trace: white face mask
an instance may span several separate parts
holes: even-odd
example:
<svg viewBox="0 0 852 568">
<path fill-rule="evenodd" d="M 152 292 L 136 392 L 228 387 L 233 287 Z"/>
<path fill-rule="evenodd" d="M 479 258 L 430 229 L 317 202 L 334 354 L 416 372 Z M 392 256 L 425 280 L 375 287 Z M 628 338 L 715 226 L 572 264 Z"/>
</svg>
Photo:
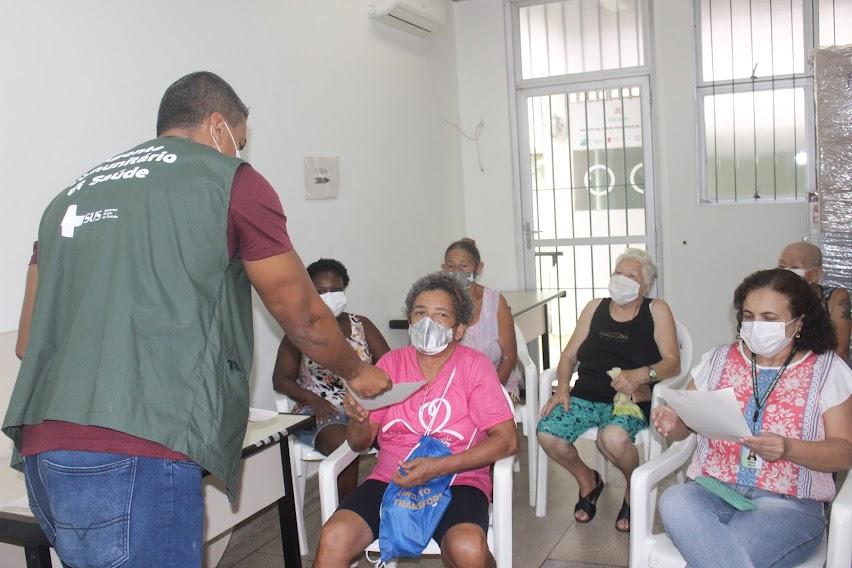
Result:
<svg viewBox="0 0 852 568">
<path fill-rule="evenodd" d="M 786 271 L 787 270 L 794 273 L 800 277 L 804 279 L 807 272 L 807 269 L 799 268 L 786 268 Z"/>
<path fill-rule="evenodd" d="M 471 285 L 475 282 L 476 278 L 476 272 L 452 271 L 448 271 L 444 273 L 456 280 L 465 290 L 469 289 Z"/>
<path fill-rule="evenodd" d="M 345 310 L 347 303 L 347 299 L 343 291 L 338 291 L 336 292 L 327 292 L 320 295 L 320 296 L 323 301 L 329 308 L 336 318 L 338 316 Z"/>
<path fill-rule="evenodd" d="M 786 336 L 786 326 L 797 320 L 793 319 L 788 322 L 748 321 L 741 324 L 740 336 L 753 353 L 766 357 L 771 357 L 779 353 L 789 346 L 793 339 Z"/>
<path fill-rule="evenodd" d="M 409 334 L 412 345 L 420 352 L 429 355 L 434 355 L 439 353 L 446 349 L 449 344 L 453 339 L 453 329 L 442 325 L 428 317 L 424 317 L 413 325 L 409 325 Z"/>
<path fill-rule="evenodd" d="M 623 275 L 616 274 L 610 277 L 609 288 L 610 295 L 614 303 L 620 305 L 624 305 L 638 298 L 639 296 L 640 284 L 637 282 Z"/>
<path fill-rule="evenodd" d="M 236 153 L 235 157 L 239 159 L 241 158 L 239 147 L 236 142 L 234 137 L 226 121 L 223 122 L 232 140 Z M 213 133 L 211 124 L 210 131 L 211 137 L 215 144 L 217 149 L 221 153 L 223 153 Z"/>
</svg>

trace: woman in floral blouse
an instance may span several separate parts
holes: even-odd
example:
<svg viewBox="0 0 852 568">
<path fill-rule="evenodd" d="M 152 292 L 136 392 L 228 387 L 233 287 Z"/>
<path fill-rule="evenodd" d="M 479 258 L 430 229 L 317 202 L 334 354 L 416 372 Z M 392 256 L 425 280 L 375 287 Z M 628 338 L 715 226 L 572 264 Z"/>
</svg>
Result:
<svg viewBox="0 0 852 568">
<path fill-rule="evenodd" d="M 280 345 L 273 374 L 273 385 L 275 390 L 286 395 L 296 403 L 292 411 L 297 413 L 314 415 L 316 420 L 315 428 L 301 430 L 296 434 L 300 441 L 311 446 L 324 455 L 328 455 L 340 446 L 346 438 L 346 423 L 348 419 L 343 409 L 343 400 L 347 391 L 344 379 L 302 354 L 288 338 L 284 337 Z M 319 259 L 306 268 L 317 292 L 335 316 L 342 332 L 353 349 L 364 362 L 374 363 L 389 350 L 388 344 L 376 326 L 367 317 L 344 311 L 347 305 L 345 290 L 350 282 L 348 271 L 342 263 L 333 259 Z M 357 460 L 339 476 L 339 491 L 344 497 L 357 486 Z"/>
<path fill-rule="evenodd" d="M 740 341 L 713 348 L 692 371 L 693 389 L 710 390 L 732 388 L 752 434 L 734 443 L 698 436 L 698 446 L 688 471 L 689 482 L 667 489 L 661 500 L 661 517 L 668 533 L 690 567 L 726 565 L 764 567 L 796 566 L 813 553 L 821 542 L 825 526 L 824 503 L 832 500 L 836 491 L 831 473 L 852 468 L 852 370 L 832 351 L 836 342 L 833 327 L 821 302 L 805 281 L 787 270 L 762 270 L 747 277 L 734 292 L 734 305 L 740 328 Z M 684 439 L 690 432 L 670 406 L 657 407 L 652 416 L 659 433 L 671 440 Z M 712 477 L 753 502 L 757 509 L 743 512 L 692 480 L 699 477 Z"/>
</svg>

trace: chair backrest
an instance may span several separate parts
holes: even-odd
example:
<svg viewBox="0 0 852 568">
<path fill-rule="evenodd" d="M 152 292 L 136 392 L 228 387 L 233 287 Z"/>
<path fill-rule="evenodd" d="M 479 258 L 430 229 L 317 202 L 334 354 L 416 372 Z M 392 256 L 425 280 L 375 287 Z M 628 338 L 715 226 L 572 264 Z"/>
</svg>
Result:
<svg viewBox="0 0 852 568">
<path fill-rule="evenodd" d="M 675 319 L 677 339 L 680 355 L 680 361 L 681 369 L 676 378 L 679 379 L 675 383 L 680 386 L 681 382 L 685 383 L 692 366 L 693 346 L 691 336 L 685 325 L 679 321 Z"/>
<path fill-rule="evenodd" d="M 538 374 L 537 368 L 530 355 L 527 342 L 517 324 L 514 325 L 517 350 L 517 355 L 518 365 L 522 372 L 525 378 L 529 376 L 529 373 L 533 373 Z"/>
<path fill-rule="evenodd" d="M 290 413 L 295 404 L 291 399 L 283 394 L 276 391 L 274 394 L 275 398 L 276 410 L 280 413 Z"/>
</svg>

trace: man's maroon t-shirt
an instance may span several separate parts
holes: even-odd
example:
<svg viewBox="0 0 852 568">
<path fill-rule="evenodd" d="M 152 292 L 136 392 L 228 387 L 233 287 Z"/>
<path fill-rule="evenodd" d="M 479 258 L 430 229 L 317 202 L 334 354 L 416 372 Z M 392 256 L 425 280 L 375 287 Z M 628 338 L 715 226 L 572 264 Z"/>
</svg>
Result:
<svg viewBox="0 0 852 568">
<path fill-rule="evenodd" d="M 291 251 L 293 247 L 286 229 L 286 219 L 278 195 L 266 179 L 248 164 L 243 164 L 237 170 L 232 185 L 227 222 L 227 245 L 230 258 L 238 257 L 242 260 L 255 261 Z M 186 460 L 187 457 L 160 444 L 111 429 L 59 421 L 46 421 L 40 424 L 24 426 L 21 455 L 27 456 L 53 450 L 69 450 L 111 453 L 166 459 Z M 38 246 L 37 241 L 34 245 L 30 264 L 37 264 Z"/>
</svg>

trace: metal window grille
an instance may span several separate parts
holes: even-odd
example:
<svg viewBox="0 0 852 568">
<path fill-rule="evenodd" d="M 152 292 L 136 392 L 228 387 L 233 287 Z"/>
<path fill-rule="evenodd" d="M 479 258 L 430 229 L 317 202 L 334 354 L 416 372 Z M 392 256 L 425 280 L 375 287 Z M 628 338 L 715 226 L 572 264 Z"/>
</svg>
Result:
<svg viewBox="0 0 852 568">
<path fill-rule="evenodd" d="M 644 61 L 642 9 L 640 0 L 565 0 L 519 7 L 518 18 L 520 47 L 521 79 L 530 79 L 643 66 Z"/>
<path fill-rule="evenodd" d="M 852 0 L 695 0 L 698 106 L 703 178 L 699 198 L 702 203 L 718 203 L 801 200 L 814 189 L 815 130 L 813 108 L 813 74 L 807 55 L 813 47 L 852 41 Z"/>
</svg>

